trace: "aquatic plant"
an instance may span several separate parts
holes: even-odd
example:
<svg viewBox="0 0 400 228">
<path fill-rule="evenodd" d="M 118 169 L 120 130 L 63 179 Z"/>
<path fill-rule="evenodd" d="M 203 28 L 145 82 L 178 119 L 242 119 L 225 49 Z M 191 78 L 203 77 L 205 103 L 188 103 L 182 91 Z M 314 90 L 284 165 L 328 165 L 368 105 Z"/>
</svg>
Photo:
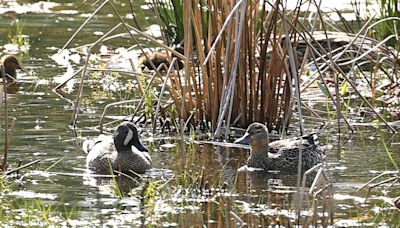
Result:
<svg viewBox="0 0 400 228">
<path fill-rule="evenodd" d="M 53 206 L 46 203 L 40 199 L 20 199 L 10 194 L 17 189 L 16 185 L 0 177 L 0 220 L 2 225 L 9 226 L 42 226 L 55 225 L 63 223 L 67 223 L 75 217 L 76 207 L 74 206 L 67 208 L 64 204 L 64 213 L 62 213 L 59 206 Z"/>
<path fill-rule="evenodd" d="M 61 213 L 59 209 L 50 205 L 44 204 L 42 200 L 37 199 L 31 200 L 25 200 L 20 203 L 17 199 L 10 198 L 5 200 L 4 197 L 1 201 L 0 210 L 0 221 L 2 221 L 2 224 L 12 226 L 53 226 L 61 224 L 65 222 L 66 223 L 74 218 L 75 209 L 66 209 L 66 213 Z"/>
<path fill-rule="evenodd" d="M 277 1 L 275 5 L 267 4 L 273 10 L 263 12 L 265 6 L 256 7 L 235 5 L 235 10 L 228 5 L 220 6 L 218 2 L 208 4 L 215 11 L 202 11 L 201 1 L 193 3 L 192 25 L 194 29 L 193 36 L 197 42 L 189 44 L 189 55 L 193 54 L 200 63 L 200 67 L 195 67 L 191 64 L 190 74 L 194 74 L 184 80 L 189 86 L 185 89 L 198 88 L 190 91 L 194 94 L 192 102 L 190 96 L 183 107 L 189 110 L 194 107 L 198 108 L 198 113 L 194 120 L 202 119 L 205 115 L 205 120 L 218 125 L 214 128 L 216 136 L 220 133 L 219 128 L 225 120 L 225 126 L 229 129 L 230 124 L 236 123 L 241 127 L 255 121 L 266 122 L 279 131 L 286 128 L 291 114 L 291 110 L 297 103 L 297 114 L 301 120 L 301 109 L 309 110 L 308 106 L 303 103 L 299 93 L 296 94 L 296 79 L 308 67 L 313 65 L 318 69 L 313 72 L 314 76 L 302 81 L 299 91 L 303 92 L 318 79 L 328 88 L 326 82 L 332 80 L 335 88 L 334 94 L 327 94 L 336 110 L 336 116 L 340 130 L 340 120 L 344 120 L 350 130 L 354 131 L 342 110 L 343 94 L 350 90 L 362 99 L 362 103 L 372 110 L 380 121 L 386 124 L 391 131 L 396 132 L 378 112 L 375 108 L 375 99 L 381 95 L 376 83 L 387 79 L 392 82 L 396 80 L 398 71 L 398 63 L 395 52 L 380 42 L 366 37 L 366 33 L 387 19 L 366 25 L 354 36 L 350 35 L 344 46 L 335 47 L 342 42 L 334 43 L 335 34 L 327 31 L 330 24 L 323 21 L 321 13 L 316 15 L 309 25 L 298 19 L 297 8 L 289 12 L 285 12 L 285 8 Z M 229 22 L 238 27 L 232 28 L 236 33 L 240 27 L 239 11 L 233 19 L 219 15 L 211 15 L 216 12 L 229 12 L 238 11 L 242 6 L 246 9 L 246 23 L 243 31 L 246 36 L 242 37 L 227 37 L 230 31 L 227 24 L 221 24 Z M 363 89 L 357 88 L 354 82 L 358 75 L 367 82 L 372 95 L 371 99 L 365 96 Z M 231 78 L 236 72 L 230 75 L 231 84 L 224 82 L 218 84 L 218 80 L 226 79 L 227 72 L 226 63 L 231 63 L 232 69 L 238 70 L 237 78 Z M 361 67 L 365 64 L 374 65 L 374 72 L 369 74 Z M 240 62 L 234 62 L 234 50 L 240 49 Z M 319 32 L 314 32 L 314 26 L 319 23 L 323 30 Z M 376 54 L 386 57 L 378 62 L 374 59 L 379 59 Z M 274 52 L 274 48 L 288 52 L 279 53 Z M 356 66 L 362 72 L 357 75 L 354 70 Z M 393 70 L 394 77 L 388 73 L 388 68 Z M 284 77 L 291 77 L 292 81 L 286 82 Z M 276 20 L 283 20 L 280 25 L 275 24 Z M 302 48 L 306 50 L 301 54 L 297 54 Z M 269 17 L 258 16 L 270 13 Z M 207 63 L 206 53 L 211 58 Z M 218 85 L 222 85 L 223 90 L 218 90 Z M 200 75 L 196 85 L 196 74 Z M 213 17 L 218 18 L 216 22 L 212 22 Z M 224 50 L 228 50 L 230 44 L 230 51 L 225 54 Z M 293 41 L 288 41 L 287 37 L 292 37 Z M 353 49 L 357 50 L 355 59 Z M 394 35 L 385 39 L 394 39 Z M 387 86 L 393 89 L 393 83 Z M 210 97 L 218 101 L 209 101 Z M 378 51 L 371 53 L 371 48 Z M 215 55 L 215 62 L 210 62 Z M 259 20 L 264 27 L 260 28 Z M 202 47 L 205 51 L 199 54 Z M 254 30 L 250 30 L 251 26 L 255 26 Z M 204 23 L 203 18 L 209 19 Z M 236 43 L 229 43 L 234 39 Z M 268 47 L 273 50 L 267 52 Z M 275 64 L 268 64 L 276 60 Z M 384 76 L 377 76 L 382 72 Z M 232 95 L 232 99 L 225 95 Z M 285 67 L 279 70 L 280 65 Z M 219 95 L 224 95 L 218 100 Z M 210 34 L 214 30 L 219 31 Z M 259 42 L 264 39 L 265 43 Z M 352 69 L 347 73 L 348 68 Z M 283 74 L 278 78 L 279 73 Z M 290 61 L 293 57 L 295 61 Z"/>
<path fill-rule="evenodd" d="M 184 80 L 174 81 L 173 88 L 180 88 L 179 92 L 183 99 L 175 100 L 182 119 L 188 120 L 191 115 L 192 110 L 196 110 L 190 121 L 195 127 L 199 122 L 210 123 L 212 129 L 216 131 L 216 136 L 220 134 L 220 128 L 224 119 L 228 128 L 232 123 L 244 126 L 253 121 L 266 121 L 271 126 L 275 126 L 278 130 L 287 125 L 284 120 L 289 106 L 288 100 L 290 96 L 287 89 L 290 84 L 285 76 L 283 64 L 268 64 L 270 59 L 264 52 L 260 54 L 258 50 L 266 51 L 267 44 L 273 43 L 276 50 L 281 45 L 278 39 L 270 38 L 271 31 L 275 29 L 276 9 L 271 12 L 257 13 L 258 8 L 266 9 L 264 3 L 258 3 L 254 6 L 243 1 L 235 6 L 228 4 L 222 4 L 218 1 L 208 2 L 206 7 L 204 1 L 183 1 L 183 7 L 192 9 L 193 15 L 190 10 L 176 15 L 183 17 L 183 28 L 185 32 L 185 53 L 189 56 L 185 71 Z M 279 62 L 283 60 L 276 52 L 271 61 Z M 278 26 L 275 34 L 284 33 L 283 28 Z M 268 24 L 269 28 L 263 29 L 261 24 Z M 238 61 L 239 55 L 239 50 L 247 50 L 240 53 L 241 61 Z M 243 23 L 245 13 L 248 9 L 245 20 L 249 23 Z M 160 3 L 157 7 L 163 9 L 164 5 Z M 166 16 L 160 15 L 161 20 L 165 20 Z M 274 91 L 284 91 L 278 94 Z M 171 3 L 172 8 L 176 5 Z M 260 58 L 255 56 L 261 54 Z"/>
<path fill-rule="evenodd" d="M 169 46 L 175 45 L 183 42 L 184 38 L 184 31 L 183 18 L 184 12 L 182 2 L 181 0 L 170 0 L 166 1 L 162 0 L 155 0 L 152 5 L 154 10 L 162 23 L 161 28 Z"/>
<path fill-rule="evenodd" d="M 23 34 L 24 24 L 25 24 L 23 20 L 15 19 L 11 24 L 11 25 L 15 24 L 15 33 L 12 32 L 12 30 L 10 30 L 9 39 L 11 44 L 16 45 L 18 48 L 18 53 L 21 54 L 25 54 L 29 56 L 29 52 L 30 46 L 29 36 Z"/>
<path fill-rule="evenodd" d="M 374 37 L 378 40 L 383 40 L 389 36 L 395 34 L 397 38 L 395 39 L 391 39 L 386 43 L 398 49 L 400 48 L 400 42 L 399 44 L 398 34 L 400 30 L 400 24 L 398 20 L 386 20 L 386 21 L 375 28 L 375 31 L 372 32 Z M 380 7 L 380 19 L 391 18 L 395 18 L 400 16 L 400 2 L 397 0 L 381 0 L 379 1 Z"/>
<path fill-rule="evenodd" d="M 185 1 L 181 3 L 174 1 L 153 1 L 153 6 L 159 21 L 165 21 L 164 25 L 173 21 L 181 20 L 184 33 L 184 56 L 170 47 L 159 41 L 127 23 L 112 2 L 104 1 L 71 37 L 64 47 L 66 47 L 99 10 L 109 5 L 120 22 L 95 42 L 90 44 L 86 63 L 82 71 L 82 77 L 71 123 L 75 125 L 78 115 L 85 78 L 88 70 L 87 66 L 91 55 L 90 50 L 104 40 L 113 39 L 120 36 L 110 36 L 114 31 L 122 27 L 126 29 L 128 35 L 147 59 L 148 57 L 139 41 L 132 33 L 136 33 L 153 44 L 166 50 L 185 63 L 185 71 L 179 71 L 172 63 L 168 69 L 162 65 L 150 76 L 146 71 L 143 75 L 150 79 L 145 88 L 138 84 L 142 97 L 131 116 L 135 115 L 149 104 L 148 92 L 161 85 L 161 91 L 167 90 L 169 98 L 173 100 L 178 115 L 187 126 L 200 126 L 213 132 L 215 138 L 228 136 L 231 125 L 244 127 L 253 122 L 266 122 L 271 130 L 282 132 L 287 130 L 295 107 L 297 115 L 300 119 L 300 131 L 303 132 L 302 110 L 308 111 L 318 118 L 322 118 L 302 101 L 305 92 L 318 81 L 328 88 L 328 82 L 333 81 L 334 93 L 326 93 L 334 108 L 340 132 L 340 123 L 343 119 L 350 131 L 355 130 L 348 121 L 347 108 L 342 111 L 343 94 L 354 93 L 362 100 L 362 104 L 371 109 L 379 120 L 387 125 L 392 132 L 396 131 L 376 109 L 375 98 L 380 95 L 381 91 L 376 82 L 382 81 L 381 77 L 376 75 L 379 69 L 392 83 L 395 79 L 387 69 L 396 69 L 397 62 L 394 53 L 380 42 L 366 37 L 369 31 L 384 20 L 371 25 L 369 20 L 357 34 L 349 35 L 342 41 L 333 41 L 331 37 L 343 37 L 343 33 L 327 32 L 331 24 L 323 19 L 323 12 L 313 15 L 312 21 L 306 23 L 302 18 L 308 16 L 300 13 L 300 1 L 295 9 L 287 11 L 281 1 L 271 2 L 259 2 L 253 5 L 243 0 L 234 5 L 231 1 L 224 5 L 217 1 L 206 2 L 202 1 Z M 373 97 L 369 100 L 355 83 L 357 69 L 361 70 L 361 78 L 366 81 Z M 372 74 L 365 74 L 362 70 L 365 64 L 377 66 Z M 379 62 L 375 61 L 376 57 L 381 54 L 387 56 Z M 322 31 L 313 31 L 318 23 Z M 305 78 L 303 72 L 313 72 Z M 159 106 L 160 99 L 154 94 Z M 162 69 L 168 72 L 164 77 Z M 397 69 L 392 73 L 397 76 Z M 137 76 L 137 71 L 130 74 Z M 152 122 L 155 127 L 156 117 Z M 347 74 L 348 69 L 353 73 Z"/>
</svg>

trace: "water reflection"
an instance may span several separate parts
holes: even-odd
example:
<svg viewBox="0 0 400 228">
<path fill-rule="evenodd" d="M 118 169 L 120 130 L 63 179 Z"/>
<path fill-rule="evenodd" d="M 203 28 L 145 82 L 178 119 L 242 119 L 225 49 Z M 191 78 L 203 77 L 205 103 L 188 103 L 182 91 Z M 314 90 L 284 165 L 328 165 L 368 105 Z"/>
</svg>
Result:
<svg viewBox="0 0 400 228">
<path fill-rule="evenodd" d="M 13 81 L 11 82 L 7 82 L 6 85 L 6 90 L 7 94 L 15 94 L 20 90 L 22 83 L 22 82 L 17 81 Z M 4 91 L 4 86 L 1 82 L 0 84 L 0 91 L 3 95 Z"/>
<path fill-rule="evenodd" d="M 140 189 L 147 184 L 147 179 L 136 181 L 124 177 L 101 179 L 87 179 L 77 175 L 61 175 L 77 168 L 85 169 L 85 156 L 75 139 L 97 134 L 93 126 L 97 126 L 100 115 L 105 105 L 116 100 L 122 94 L 104 93 L 108 96 L 90 97 L 85 87 L 86 106 L 82 108 L 81 129 L 68 129 L 75 98 L 75 94 L 57 94 L 50 92 L 56 84 L 52 79 L 54 75 L 63 75 L 67 69 L 60 66 L 54 65 L 54 61 L 48 58 L 56 52 L 52 47 L 60 47 L 72 33 L 68 28 L 78 28 L 84 19 L 81 15 L 60 15 L 52 11 L 48 15 L 24 14 L 26 25 L 23 31 L 33 40 L 30 56 L 25 65 L 33 69 L 42 80 L 47 80 L 49 84 L 37 85 L 34 80 L 24 81 L 24 86 L 19 82 L 7 84 L 7 93 L 14 94 L 9 105 L 11 115 L 17 118 L 15 135 L 10 149 L 10 161 L 41 159 L 39 170 L 46 170 L 50 167 L 58 175 L 25 175 L 20 187 L 22 191 L 54 195 L 58 198 L 45 202 L 54 205 L 60 205 L 59 210 L 64 212 L 64 205 L 76 205 L 76 219 L 70 219 L 77 225 L 89 227 L 103 225 L 117 226 L 146 225 L 144 218 L 149 219 L 154 216 L 154 225 L 176 225 L 198 226 L 202 224 L 216 227 L 242 225 L 246 223 L 248 227 L 274 225 L 295 226 L 295 217 L 290 209 L 294 201 L 295 189 L 287 186 L 296 186 L 296 176 L 262 171 L 250 172 L 239 172 L 238 169 L 246 163 L 249 151 L 217 146 L 184 144 L 187 150 L 186 161 L 180 160 L 180 146 L 161 149 L 160 145 L 168 143 L 181 143 L 177 140 L 147 142 L 152 149 L 154 167 L 161 168 L 148 175 L 151 179 L 165 184 L 165 192 L 159 197 L 152 216 L 145 217 Z M 328 168 L 331 168 L 336 181 L 340 181 L 342 185 L 335 185 L 337 192 L 345 195 L 364 197 L 364 193 L 354 193 L 355 189 L 375 175 L 371 175 L 370 169 L 379 170 L 393 169 L 385 151 L 381 145 L 380 136 L 372 138 L 374 130 L 368 129 L 363 132 L 361 126 L 357 135 L 340 145 L 344 148 L 328 152 Z M 336 209 L 339 217 L 357 219 L 357 214 L 366 214 L 366 204 L 358 202 L 353 198 L 337 200 Z M 92 32 L 108 25 L 110 18 L 99 15 L 96 22 L 88 26 L 85 34 L 80 37 L 80 44 L 92 42 L 93 37 Z M 204 179 L 200 185 L 184 185 L 177 183 L 178 177 L 195 178 L 202 172 Z M 10 16 L 2 15 L 0 39 L 8 40 Z M 81 12 L 91 11 L 89 4 L 77 3 L 61 3 L 60 8 L 70 9 L 77 8 Z M 335 135 L 321 136 L 325 144 L 337 140 Z M 130 193 L 131 197 L 119 198 L 115 190 L 116 185 L 125 194 Z M 121 109 L 116 109 L 112 115 L 119 117 L 127 113 Z M 394 220 L 393 226 L 398 224 L 397 213 L 386 221 Z M 112 44 L 116 46 L 127 45 L 124 40 Z M 39 128 L 34 127 L 37 120 L 44 121 Z M 62 162 L 48 161 L 44 158 L 52 158 L 58 161 L 62 156 Z M 398 154 L 393 154 L 396 160 L 400 159 Z M 20 205 L 28 202 L 22 198 Z M 0 113 L 0 124 L 4 119 Z M 0 93 L 4 89 L 0 83 Z M 71 61 L 73 65 L 80 61 Z M 0 142 L 4 139 L 0 133 Z M 302 223 L 305 227 L 311 223 Z M 63 33 L 67 37 L 59 37 Z M 369 216 L 375 215 L 372 211 Z"/>
<path fill-rule="evenodd" d="M 127 195 L 134 189 L 145 183 L 141 178 L 137 177 L 131 177 L 122 175 L 118 175 L 114 177 L 96 177 L 88 175 L 89 176 L 85 177 L 83 183 L 94 187 L 98 187 L 99 191 L 100 194 L 107 195 L 116 196 Z"/>
<path fill-rule="evenodd" d="M 115 174 L 114 176 L 108 175 L 96 175 L 88 173 L 87 175 L 83 176 L 83 184 L 98 188 L 100 194 L 106 195 L 117 196 L 126 196 L 134 194 L 133 190 L 139 188 L 137 187 L 145 188 L 147 184 L 151 181 L 167 180 L 173 177 L 174 174 L 172 170 L 152 168 L 143 175 L 139 175 Z"/>
</svg>

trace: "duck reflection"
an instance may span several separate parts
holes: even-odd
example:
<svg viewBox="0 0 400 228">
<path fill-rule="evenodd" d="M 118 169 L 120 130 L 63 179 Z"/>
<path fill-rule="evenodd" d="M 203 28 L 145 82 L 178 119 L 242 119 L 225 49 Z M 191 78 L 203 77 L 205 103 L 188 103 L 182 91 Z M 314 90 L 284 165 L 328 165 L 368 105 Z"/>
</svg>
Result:
<svg viewBox="0 0 400 228">
<path fill-rule="evenodd" d="M 273 187 L 280 186 L 284 186 L 297 187 L 297 175 L 290 173 L 275 171 L 256 170 L 254 171 L 246 171 L 246 179 L 247 185 L 251 190 L 260 191 Z M 315 175 L 310 175 L 306 177 L 306 183 L 305 181 L 307 187 L 311 186 L 313 180 Z"/>
<path fill-rule="evenodd" d="M 10 82 L 7 82 L 6 87 L 5 86 L 7 94 L 15 94 L 19 91 L 22 84 L 22 82 L 14 81 Z M 4 91 L 4 86 L 1 82 L 0 84 L 0 91 L 3 95 Z"/>
<path fill-rule="evenodd" d="M 99 175 L 87 173 L 89 174 L 84 177 L 84 184 L 99 188 L 99 193 L 105 195 L 117 195 L 119 196 L 124 195 L 128 195 L 138 190 L 140 191 L 146 187 L 151 180 L 168 180 L 174 176 L 174 171 L 167 169 L 153 168 L 146 171 L 146 173 L 142 175 L 130 174 L 132 175 L 124 174 L 117 174 L 113 176 L 109 175 Z"/>
<path fill-rule="evenodd" d="M 126 195 L 130 193 L 134 189 L 145 183 L 142 178 L 132 176 L 118 175 L 111 177 L 90 175 L 84 180 L 84 184 L 96 187 L 98 187 L 100 194 L 107 195 Z"/>
</svg>

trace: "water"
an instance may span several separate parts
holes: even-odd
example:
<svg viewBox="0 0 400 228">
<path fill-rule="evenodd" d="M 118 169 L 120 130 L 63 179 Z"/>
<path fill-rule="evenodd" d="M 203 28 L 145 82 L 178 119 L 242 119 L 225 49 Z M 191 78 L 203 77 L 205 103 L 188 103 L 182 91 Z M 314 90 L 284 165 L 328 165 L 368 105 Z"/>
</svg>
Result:
<svg viewBox="0 0 400 228">
<path fill-rule="evenodd" d="M 0 16 L 0 45 L 8 44 L 10 31 L 15 32 L 15 28 L 9 24 L 17 18 L 24 23 L 23 34 L 29 35 L 30 53 L 23 56 L 22 63 L 28 73 L 20 74 L 21 85 L 17 93 L 8 95 L 9 116 L 16 119 L 16 127 L 9 154 L 9 165 L 14 168 L 19 160 L 25 163 L 39 159 L 39 163 L 20 172 L 22 176 L 8 194 L 12 199 L 9 213 L 20 217 L 6 217 L 1 212 L 2 223 L 12 225 L 44 225 L 40 216 L 47 210 L 51 211 L 50 223 L 59 225 L 94 226 L 118 225 L 135 226 L 150 224 L 167 226 L 204 224 L 212 226 L 241 225 L 243 220 L 248 226 L 280 224 L 284 226 L 293 225 L 295 214 L 293 203 L 295 188 L 286 186 L 296 186 L 296 177 L 270 173 L 238 171 L 246 162 L 247 150 L 222 147 L 205 144 L 186 143 L 186 160 L 181 160 L 181 142 L 171 133 L 151 135 L 149 129 L 143 129 L 142 136 L 150 149 L 155 169 L 150 173 L 151 181 L 142 181 L 142 187 L 125 180 L 116 180 L 122 189 L 134 188 L 132 196 L 119 197 L 109 179 L 99 180 L 87 177 L 85 169 L 85 155 L 80 146 L 82 138 L 97 135 L 95 127 L 106 104 L 125 98 L 135 98 L 135 91 L 126 90 L 118 93 L 105 93 L 99 84 L 85 87 L 83 105 L 76 132 L 69 127 L 77 85 L 71 94 L 60 95 L 52 91 L 55 86 L 54 77 L 64 75 L 68 67 L 56 64 L 50 57 L 63 45 L 86 18 L 91 9 L 88 3 L 66 3 L 59 0 L 55 8 L 47 8 L 45 3 L 39 7 L 29 6 L 35 11 L 25 14 L 7 13 Z M 391 136 L 385 131 L 381 132 L 371 127 L 359 127 L 356 134 L 341 140 L 340 150 L 334 129 L 321 136 L 320 142 L 333 144 L 334 148 L 328 153 L 327 159 L 329 174 L 334 181 L 335 209 L 335 223 L 345 226 L 352 225 L 375 225 L 379 223 L 394 227 L 399 225 L 399 213 L 387 203 L 400 194 L 397 190 L 388 191 L 384 198 L 382 188 L 372 192 L 371 197 L 365 202 L 366 191 L 355 192 L 358 188 L 382 171 L 394 169 L 381 142 L 382 136 L 385 141 Z M 109 10 L 103 10 L 68 47 L 72 47 L 92 42 L 99 37 L 100 31 L 105 31 L 117 23 L 117 19 L 108 16 Z M 312 210 L 304 210 L 302 222 L 304 226 L 312 224 Z M 0 149 L 4 144 L 4 115 L 0 119 Z M 159 190 L 148 194 L 143 201 L 143 184 L 150 190 L 153 185 Z M 117 108 L 110 113 L 115 116 L 126 114 L 127 110 Z M 127 44 L 125 39 L 106 44 L 115 47 Z M 395 148 L 389 148 L 395 160 L 399 161 L 400 157 Z M 148 25 L 153 24 L 139 17 L 139 22 Z M 309 208 L 310 202 L 306 196 L 304 208 Z M 78 64 L 73 64 L 75 71 L 82 63 L 82 59 Z M 126 82 L 128 76 L 123 76 L 121 82 Z M 156 137 L 173 137 L 160 140 Z M 57 13 L 54 9 L 63 10 Z M 124 10 L 123 15 L 130 13 Z"/>
</svg>

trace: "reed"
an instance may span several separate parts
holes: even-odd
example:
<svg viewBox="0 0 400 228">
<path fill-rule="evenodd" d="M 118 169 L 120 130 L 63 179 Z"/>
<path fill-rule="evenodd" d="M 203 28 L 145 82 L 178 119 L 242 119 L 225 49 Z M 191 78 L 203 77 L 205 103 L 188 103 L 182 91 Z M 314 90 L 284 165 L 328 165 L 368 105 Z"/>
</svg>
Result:
<svg viewBox="0 0 400 228">
<path fill-rule="evenodd" d="M 187 57 L 184 80 L 178 80 L 172 81 L 172 88 L 180 88 L 186 91 L 181 99 L 175 101 L 180 109 L 181 117 L 185 119 L 190 116 L 192 111 L 197 110 L 190 121 L 193 126 L 203 122 L 214 131 L 216 137 L 221 136 L 223 126 L 228 128 L 233 124 L 245 127 L 252 122 L 266 122 L 269 129 L 281 130 L 287 127 L 291 107 L 293 98 L 292 81 L 297 76 L 296 72 L 285 69 L 285 61 L 289 67 L 294 62 L 288 63 L 288 53 L 292 52 L 287 43 L 281 42 L 282 38 L 285 34 L 283 27 L 277 22 L 281 19 L 278 14 L 279 7 L 272 10 L 267 10 L 267 3 L 263 2 L 254 3 L 246 1 L 237 1 L 235 6 L 232 1 L 218 1 L 214 0 L 206 1 L 196 0 L 190 3 L 183 1 L 184 9 L 192 9 L 184 11 L 183 17 L 185 33 L 184 41 L 185 55 Z M 160 3 L 157 7 L 160 13 L 160 19 L 164 21 L 167 16 L 164 5 Z M 291 37 L 296 35 L 294 30 L 289 29 L 287 35 Z M 272 55 L 267 54 L 268 46 L 272 46 Z M 276 1 L 275 5 L 279 6 L 280 1 Z M 298 15 L 290 19 L 296 20 Z M 181 26 L 177 25 L 178 31 Z"/>
<path fill-rule="evenodd" d="M 197 110 L 190 124 L 207 123 L 217 138 L 221 136 L 225 126 L 225 138 L 231 125 L 244 127 L 253 122 L 266 122 L 269 129 L 281 132 L 287 129 L 294 107 L 300 118 L 300 128 L 302 132 L 301 110 L 309 108 L 301 100 L 301 93 L 318 79 L 325 87 L 328 79 L 334 81 L 335 93 L 327 95 L 335 106 L 339 134 L 342 119 L 351 131 L 355 131 L 342 111 L 343 95 L 349 86 L 363 101 L 390 130 L 395 131 L 375 109 L 374 99 L 367 100 L 354 85 L 354 78 L 350 78 L 349 69 L 360 68 L 364 63 L 375 64 L 377 70 L 385 72 L 387 66 L 396 69 L 397 64 L 392 51 L 388 50 L 383 44 L 395 36 L 391 35 L 380 42 L 367 37 L 367 32 L 385 22 L 381 20 L 371 24 L 371 20 L 367 21 L 357 34 L 348 36 L 345 46 L 337 47 L 337 43 L 331 45 L 332 34 L 328 32 L 329 27 L 333 27 L 332 23 L 323 21 L 323 13 L 316 4 L 318 11 L 309 25 L 300 16 L 301 1 L 297 2 L 297 8 L 287 12 L 281 1 L 252 3 L 245 1 L 211 1 L 196 0 L 189 6 L 182 7 L 189 10 L 185 11 L 184 22 L 189 21 L 192 29 L 186 28 L 184 43 L 187 69 L 183 80 L 171 81 L 171 88 L 185 90 L 184 95 L 174 100 L 180 110 L 181 118 L 187 120 L 193 110 Z M 310 64 L 314 64 L 317 68 L 314 79 L 300 81 L 299 77 Z M 372 94 L 378 94 L 374 83 L 369 83 Z M 314 36 L 314 28 L 317 24 L 323 29 Z M 376 59 L 376 53 L 386 56 L 378 63 Z M 365 80 L 374 82 L 374 77 L 366 78 L 362 70 Z M 300 49 L 306 49 L 303 55 L 296 53 Z M 160 21 L 167 17 L 160 13 Z M 387 77 L 393 82 L 393 77 L 386 73 Z M 355 76 L 354 69 L 350 71 Z M 396 70 L 392 74 L 398 75 Z"/>
<path fill-rule="evenodd" d="M 3 173 L 7 170 L 7 161 L 9 146 L 10 138 L 9 140 L 8 117 L 7 98 L 7 88 L 6 81 L 5 68 L 3 64 L 4 63 L 0 63 L 0 75 L 2 79 L 3 77 L 3 91 L 0 92 L 3 92 L 4 104 L 4 130 L 5 128 L 4 137 L 4 154 L 0 159 L 0 168 Z M 3 103 L 3 98 L 0 102 Z"/>
<path fill-rule="evenodd" d="M 398 37 L 393 34 L 379 42 L 366 36 L 376 27 L 390 20 L 396 24 L 399 18 L 387 18 L 374 22 L 371 18 L 355 35 L 348 35 L 344 42 L 332 44 L 331 37 L 336 35 L 327 31 L 331 28 L 337 29 L 331 22 L 323 20 L 325 15 L 313 1 L 307 4 L 315 4 L 318 10 L 310 22 L 306 22 L 307 13 L 300 13 L 300 7 L 303 3 L 299 0 L 295 9 L 288 11 L 280 0 L 255 2 L 241 0 L 237 1 L 197 0 L 180 2 L 175 0 L 164 1 L 152 0 L 155 14 L 164 30 L 164 42 L 159 41 L 127 23 L 112 2 L 104 0 L 68 41 L 63 48 L 67 46 L 101 8 L 110 7 L 115 17 L 121 22 L 95 42 L 87 45 L 89 49 L 88 58 L 93 47 L 106 40 L 117 38 L 123 34 L 113 35 L 115 29 L 120 26 L 140 50 L 152 66 L 153 64 L 136 37 L 140 37 L 166 51 L 170 64 L 174 56 L 184 64 L 184 71 L 171 64 L 175 69 L 170 68 L 168 76 L 161 72 L 154 66 L 150 67 L 155 71 L 147 88 L 139 87 L 143 96 L 133 115 L 144 106 L 146 90 L 159 84 L 163 93 L 167 91 L 181 120 L 179 125 L 192 127 L 202 126 L 214 133 L 214 138 L 227 137 L 231 125 L 244 127 L 253 122 L 266 122 L 269 129 L 284 132 L 288 127 L 294 110 L 299 118 L 300 128 L 302 134 L 302 109 L 308 110 L 317 117 L 322 118 L 301 101 L 302 93 L 319 80 L 319 85 L 328 88 L 326 81 L 334 81 L 335 93 L 325 93 L 334 104 L 339 131 L 342 119 L 351 131 L 354 130 L 347 119 L 349 114 L 342 111 L 343 96 L 349 88 L 373 111 L 378 119 L 387 125 L 391 131 L 396 132 L 379 113 L 374 102 L 379 91 L 376 85 L 381 78 L 377 73 L 383 72 L 390 81 L 389 89 L 396 84 L 398 68 L 397 53 L 386 47 L 383 43 Z M 86 65 L 81 70 L 82 78 L 71 123 L 76 124 L 84 82 L 87 72 L 93 69 Z M 357 78 L 367 81 L 374 97 L 368 99 L 362 95 L 354 82 Z M 299 79 L 312 64 L 317 68 L 311 77 Z M 184 46 L 184 55 L 167 45 L 183 42 Z M 363 69 L 368 63 L 375 74 L 364 74 Z M 359 69 L 361 73 L 359 77 L 354 69 Z M 321 27 L 322 31 L 314 31 L 317 26 Z M 176 34 L 169 34 L 172 27 Z M 301 49 L 305 49 L 304 53 L 297 53 Z"/>
</svg>

